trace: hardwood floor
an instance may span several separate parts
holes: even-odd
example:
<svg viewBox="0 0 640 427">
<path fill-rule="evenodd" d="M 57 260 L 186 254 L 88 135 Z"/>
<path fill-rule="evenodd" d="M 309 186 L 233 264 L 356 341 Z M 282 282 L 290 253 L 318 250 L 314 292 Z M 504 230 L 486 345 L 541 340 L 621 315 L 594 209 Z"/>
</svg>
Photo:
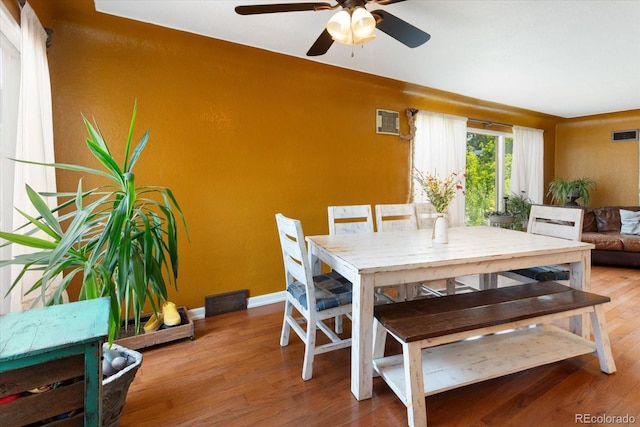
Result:
<svg viewBox="0 0 640 427">
<path fill-rule="evenodd" d="M 350 348 L 316 356 L 313 379 L 304 383 L 301 378 L 302 362 L 304 348 L 300 340 L 292 334 L 289 346 L 281 349 L 279 342 L 283 304 L 267 306 L 196 320 L 196 340 L 188 340 L 144 350 L 142 365 L 130 389 L 121 419 L 121 426 L 341 426 L 406 426 L 406 409 L 381 379 L 375 379 L 373 399 L 359 402 L 350 393 Z M 566 426 L 587 423 L 588 417 L 627 417 L 630 421 L 611 418 L 591 425 L 640 425 L 640 270 L 593 266 L 592 271 L 592 292 L 611 296 L 612 301 L 606 305 L 606 316 L 617 372 L 612 375 L 601 373 L 596 356 L 587 355 L 435 395 L 426 399 L 429 426 Z"/>
</svg>

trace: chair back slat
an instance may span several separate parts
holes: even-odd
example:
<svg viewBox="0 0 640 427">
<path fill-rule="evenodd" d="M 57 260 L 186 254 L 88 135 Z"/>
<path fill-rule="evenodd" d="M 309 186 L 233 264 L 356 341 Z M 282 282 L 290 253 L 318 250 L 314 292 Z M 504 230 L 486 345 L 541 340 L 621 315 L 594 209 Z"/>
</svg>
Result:
<svg viewBox="0 0 640 427">
<path fill-rule="evenodd" d="M 418 229 L 415 208 L 413 204 L 380 204 L 375 206 L 376 223 L 377 231 L 380 232 L 404 230 L 413 230 Z"/>
<path fill-rule="evenodd" d="M 434 225 L 435 219 L 437 218 L 438 214 L 435 209 L 435 208 L 431 202 L 423 202 L 414 204 L 416 213 L 417 224 L 419 229 L 432 229 Z"/>
<path fill-rule="evenodd" d="M 328 206 L 329 234 L 345 234 L 369 232 L 374 232 L 373 219 L 371 205 L 351 205 L 347 206 Z"/>
<path fill-rule="evenodd" d="M 529 233 L 554 237 L 577 241 L 581 240 L 583 217 L 583 210 L 579 208 L 564 207 L 540 205 L 533 205 L 530 212 L 527 230 Z"/>
</svg>

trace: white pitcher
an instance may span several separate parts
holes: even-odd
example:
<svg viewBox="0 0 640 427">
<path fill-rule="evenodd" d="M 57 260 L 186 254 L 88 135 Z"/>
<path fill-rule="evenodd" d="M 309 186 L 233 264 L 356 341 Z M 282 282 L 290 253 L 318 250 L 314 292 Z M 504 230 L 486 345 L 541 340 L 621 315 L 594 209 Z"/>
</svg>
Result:
<svg viewBox="0 0 640 427">
<path fill-rule="evenodd" d="M 439 243 L 444 244 L 448 243 L 448 232 L 449 224 L 445 214 L 438 214 L 434 222 L 433 226 L 432 237 L 432 241 L 435 243 Z"/>
</svg>

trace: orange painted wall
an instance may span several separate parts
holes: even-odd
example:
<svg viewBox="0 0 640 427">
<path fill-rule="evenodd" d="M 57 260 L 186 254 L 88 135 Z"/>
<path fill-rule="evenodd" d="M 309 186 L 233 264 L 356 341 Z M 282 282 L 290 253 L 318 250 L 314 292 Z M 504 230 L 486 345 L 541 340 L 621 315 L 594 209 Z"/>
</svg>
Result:
<svg viewBox="0 0 640 427">
<path fill-rule="evenodd" d="M 639 141 L 611 143 L 611 131 L 634 129 L 640 128 L 640 109 L 624 112 L 591 116 L 564 120 L 557 125 L 557 132 L 555 174 L 570 179 L 589 177 L 597 181 L 597 187 L 591 193 L 590 207 L 609 205 L 637 205 L 639 201 Z"/>
<path fill-rule="evenodd" d="M 44 25 L 54 28 L 53 45 L 49 50 L 53 99 L 55 150 L 58 162 L 76 162 L 97 166 L 86 153 L 81 113 L 96 118 L 114 153 L 121 153 L 134 100 L 139 101 L 137 137 L 150 128 L 150 142 L 137 166 L 137 184 L 169 186 L 185 211 L 191 239 L 181 236 L 179 292 L 170 296 L 177 303 L 191 308 L 204 306 L 204 296 L 247 287 L 252 297 L 283 290 L 282 263 L 273 214 L 280 212 L 303 220 L 305 234 L 327 234 L 326 207 L 333 204 L 386 203 L 407 201 L 409 144 L 393 136 L 374 134 L 376 107 L 404 112 L 409 107 L 545 129 L 545 175 L 547 182 L 553 176 L 556 117 L 503 106 L 238 45 L 98 13 L 92 10 L 93 2 L 31 0 Z M 60 190 L 75 190 L 78 176 L 61 172 L 57 178 Z M 402 132 L 407 133 L 409 129 L 402 113 Z"/>
<path fill-rule="evenodd" d="M 7 7 L 7 9 L 13 18 L 19 23 L 20 21 L 20 9 L 19 5 L 17 1 L 3 0 L 1 0 L 3 4 Z"/>
</svg>

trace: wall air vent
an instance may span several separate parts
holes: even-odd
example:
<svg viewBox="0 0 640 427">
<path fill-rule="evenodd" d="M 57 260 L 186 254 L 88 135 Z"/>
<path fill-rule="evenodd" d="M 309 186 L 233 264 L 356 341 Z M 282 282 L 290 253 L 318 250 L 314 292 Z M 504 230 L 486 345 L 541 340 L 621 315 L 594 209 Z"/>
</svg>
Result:
<svg viewBox="0 0 640 427">
<path fill-rule="evenodd" d="M 632 129 L 634 130 L 612 131 L 611 136 L 611 142 L 639 141 L 639 129 Z"/>
<path fill-rule="evenodd" d="M 377 109 L 376 112 L 376 133 L 381 134 L 395 135 L 399 135 L 399 112 L 391 111 L 387 110 Z"/>
</svg>

